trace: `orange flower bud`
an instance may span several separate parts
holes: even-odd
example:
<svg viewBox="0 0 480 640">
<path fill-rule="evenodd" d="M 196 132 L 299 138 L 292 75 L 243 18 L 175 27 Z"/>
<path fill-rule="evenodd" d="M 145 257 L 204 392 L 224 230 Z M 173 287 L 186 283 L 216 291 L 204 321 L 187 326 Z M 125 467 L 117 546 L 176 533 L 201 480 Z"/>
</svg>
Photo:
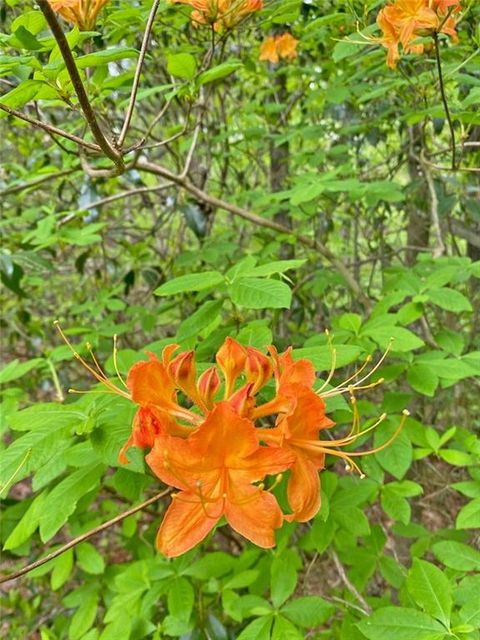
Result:
<svg viewBox="0 0 480 640">
<path fill-rule="evenodd" d="M 225 398 L 230 397 L 237 379 L 239 375 L 243 372 L 246 360 L 246 351 L 243 346 L 231 337 L 227 337 L 218 351 L 216 355 L 216 360 L 225 378 Z"/>
<path fill-rule="evenodd" d="M 229 400 L 229 403 L 240 416 L 245 417 L 251 417 L 255 402 L 253 387 L 254 387 L 253 383 L 247 383 L 231 396 Z"/>
<path fill-rule="evenodd" d="M 219 388 L 221 383 L 216 367 L 210 367 L 199 378 L 197 387 L 200 395 L 207 408 L 212 409 L 214 402 L 214 398 Z"/>
<path fill-rule="evenodd" d="M 247 356 L 245 366 L 245 370 L 247 381 L 253 383 L 252 394 L 253 395 L 259 391 L 270 379 L 273 373 L 273 367 L 270 358 L 269 358 L 256 348 L 251 347 L 247 347 Z"/>
</svg>

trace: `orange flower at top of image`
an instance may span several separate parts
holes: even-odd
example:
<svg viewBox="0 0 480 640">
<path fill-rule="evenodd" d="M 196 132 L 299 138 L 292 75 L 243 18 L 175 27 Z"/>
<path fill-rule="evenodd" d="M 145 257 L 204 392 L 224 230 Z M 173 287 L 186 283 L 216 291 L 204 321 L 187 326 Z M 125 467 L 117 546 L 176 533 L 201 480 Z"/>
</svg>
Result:
<svg viewBox="0 0 480 640">
<path fill-rule="evenodd" d="M 191 6 L 194 10 L 191 15 L 193 25 L 212 25 L 215 30 L 219 31 L 223 29 L 231 29 L 248 15 L 255 12 L 260 11 L 263 7 L 263 0 L 168 0 L 173 4 L 185 4 Z"/>
<path fill-rule="evenodd" d="M 354 394 L 356 389 L 364 389 L 381 384 L 382 380 L 365 385 L 365 381 L 377 370 L 384 358 L 365 376 L 363 372 L 370 359 L 345 382 L 334 388 L 329 387 L 335 368 L 334 350 L 332 346 L 332 368 L 322 387 L 315 392 L 316 373 L 312 363 L 305 359 L 294 360 L 291 347 L 281 355 L 270 345 L 268 355 L 256 348 L 243 345 L 228 336 L 215 354 L 216 364 L 207 368 L 198 377 L 193 350 L 177 353 L 178 345 L 170 344 L 164 348 L 160 359 L 154 355 L 133 365 L 124 381 L 118 369 L 115 342 L 113 362 L 122 389 L 105 375 L 88 344 L 92 364 L 84 359 L 74 348 L 58 325 L 59 332 L 76 357 L 109 393 L 115 393 L 134 402 L 138 408 L 133 421 L 131 435 L 119 452 L 119 463 L 128 464 L 127 452 L 132 447 L 150 450 L 145 460 L 156 476 L 163 482 L 179 490 L 172 498 L 158 533 L 157 546 L 165 556 L 175 557 L 191 549 L 209 534 L 222 517 L 239 533 L 259 546 L 267 548 L 274 546 L 274 531 L 284 520 L 304 522 L 312 518 L 320 507 L 320 471 L 324 468 L 327 455 L 343 459 L 349 469 L 360 470 L 353 458 L 381 450 L 390 444 L 402 428 L 405 418 L 400 423 L 394 435 L 376 449 L 356 452 L 342 451 L 373 430 L 385 419 L 384 414 L 369 428 L 361 430 Z M 342 438 L 321 438 L 322 431 L 335 425 L 326 415 L 325 398 L 347 393 L 351 399 L 354 418 L 350 433 Z M 283 514 L 272 491 L 281 480 L 283 472 L 289 472 L 287 483 L 288 513 Z M 276 476 L 267 488 L 267 476 Z"/>
<path fill-rule="evenodd" d="M 78 26 L 79 30 L 84 31 L 92 30 L 95 26 L 97 17 L 102 8 L 110 1 L 108 0 L 49 0 L 52 9 L 58 13 L 68 22 L 74 25 Z"/>
<path fill-rule="evenodd" d="M 460 0 L 395 0 L 393 4 L 389 4 L 380 11 L 377 17 L 377 23 L 382 31 L 382 37 L 378 40 L 387 50 L 387 65 L 394 69 L 400 57 L 399 48 L 400 44 L 404 52 L 419 54 L 424 51 L 424 45 L 415 41 L 419 38 L 439 33 L 443 33 L 450 36 L 455 42 L 457 38 L 455 29 L 456 23 L 453 14 L 461 9 Z"/>
<path fill-rule="evenodd" d="M 268 61 L 272 63 L 278 63 L 280 59 L 289 60 L 294 60 L 297 56 L 297 50 L 298 40 L 293 37 L 290 33 L 287 32 L 280 35 L 267 37 L 263 42 L 260 48 L 259 60 L 264 61 Z"/>
</svg>

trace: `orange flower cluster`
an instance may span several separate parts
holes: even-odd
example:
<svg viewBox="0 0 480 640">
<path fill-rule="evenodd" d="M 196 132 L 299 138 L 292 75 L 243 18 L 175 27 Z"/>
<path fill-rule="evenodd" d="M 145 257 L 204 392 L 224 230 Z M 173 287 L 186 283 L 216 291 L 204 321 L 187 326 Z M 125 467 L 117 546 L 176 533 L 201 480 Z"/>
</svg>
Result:
<svg viewBox="0 0 480 640">
<path fill-rule="evenodd" d="M 191 15 L 192 21 L 194 25 L 203 24 L 212 25 L 217 32 L 223 29 L 231 29 L 248 15 L 255 12 L 260 11 L 263 7 L 263 0 L 168 0 L 173 4 L 179 3 L 191 6 L 194 10 Z"/>
<path fill-rule="evenodd" d="M 324 391 L 333 376 L 334 367 L 319 393 L 312 389 L 317 374 L 309 360 L 293 361 L 291 347 L 280 356 L 272 345 L 267 356 L 254 347 L 244 347 L 229 336 L 216 354 L 216 365 L 197 376 L 193 350 L 182 352 L 173 357 L 178 345 L 173 344 L 164 348 L 161 359 L 150 353 L 149 360 L 138 362 L 129 371 L 124 391 L 112 383 L 105 375 L 92 354 L 94 365 L 90 365 L 72 347 L 60 328 L 61 335 L 85 367 L 108 389 L 130 399 L 138 405 L 131 436 L 120 451 L 119 462 L 128 463 L 126 453 L 131 446 L 150 450 L 145 460 L 160 481 L 177 489 L 157 534 L 157 547 L 167 557 L 179 556 L 201 542 L 224 516 L 233 529 L 260 547 L 269 548 L 275 546 L 274 531 L 286 520 L 307 521 L 316 514 L 320 506 L 320 488 L 319 471 L 324 467 L 326 454 L 344 458 L 349 468 L 360 471 L 353 458 L 375 452 L 387 446 L 396 435 L 374 451 L 346 452 L 340 450 L 374 428 L 384 419 L 384 415 L 368 429 L 361 431 L 353 397 L 354 388 L 367 388 L 362 383 L 378 368 L 383 358 L 368 376 L 359 377 L 369 361 L 351 378 L 337 388 Z M 325 414 L 324 398 L 349 392 L 354 406 L 354 421 L 350 435 L 340 439 L 321 439 L 321 432 L 334 424 Z M 283 514 L 272 491 L 288 470 L 287 494 L 291 513 Z M 267 476 L 276 476 L 268 489 L 266 482 Z"/>
<path fill-rule="evenodd" d="M 52 9 L 57 12 L 67 21 L 74 25 L 78 26 L 79 30 L 84 31 L 88 31 L 94 28 L 98 14 L 109 0 L 49 0 Z"/>
<path fill-rule="evenodd" d="M 394 69 L 400 57 L 399 47 L 401 43 L 404 53 L 423 53 L 424 45 L 420 43 L 415 44 L 415 40 L 420 37 L 431 35 L 435 33 L 444 33 L 450 36 L 455 42 L 457 38 L 455 29 L 456 21 L 453 14 L 461 10 L 460 0 L 397 0 L 392 4 L 388 5 L 378 13 L 377 22 L 383 33 L 379 41 L 387 50 L 387 65 Z"/>
<path fill-rule="evenodd" d="M 260 48 L 259 60 L 264 61 L 268 61 L 272 63 L 278 63 L 279 59 L 290 60 L 294 59 L 298 56 L 296 49 L 299 41 L 293 37 L 290 33 L 284 33 L 277 36 L 271 36 L 265 39 Z"/>
</svg>

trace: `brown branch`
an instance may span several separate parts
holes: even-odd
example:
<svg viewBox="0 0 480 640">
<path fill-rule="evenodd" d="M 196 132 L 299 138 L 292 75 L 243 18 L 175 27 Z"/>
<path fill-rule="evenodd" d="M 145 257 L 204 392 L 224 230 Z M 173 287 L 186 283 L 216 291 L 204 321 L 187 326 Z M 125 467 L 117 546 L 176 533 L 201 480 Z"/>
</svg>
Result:
<svg viewBox="0 0 480 640">
<path fill-rule="evenodd" d="M 124 172 L 124 162 L 121 154 L 105 136 L 99 125 L 95 114 L 88 97 L 70 48 L 64 33 L 48 0 L 37 0 L 37 3 L 42 11 L 56 41 L 65 64 L 68 73 L 78 99 L 79 103 L 92 134 L 98 145 L 108 158 L 112 160 L 117 169 L 118 173 Z"/>
<path fill-rule="evenodd" d="M 116 516 L 110 520 L 98 526 L 70 541 L 58 549 L 38 560 L 25 566 L 21 569 L 17 571 L 0 578 L 0 584 L 16 579 L 45 564 L 77 545 L 83 542 L 93 536 L 122 521 L 128 517 L 144 509 L 169 494 L 172 488 L 169 488 L 138 505 Z"/>
<path fill-rule="evenodd" d="M 315 239 L 294 233 L 291 229 L 275 221 L 260 216 L 248 210 L 211 195 L 197 187 L 185 177 L 180 176 L 157 164 L 144 160 L 140 160 L 136 163 L 135 168 L 160 176 L 176 184 L 194 196 L 200 201 L 210 205 L 214 208 L 222 209 L 232 214 L 249 221 L 256 225 L 293 236 L 302 244 L 317 251 L 332 264 L 335 268 L 344 278 L 348 287 L 357 298 L 366 308 L 370 308 L 371 302 L 343 262 L 332 253 L 326 246 Z"/>
<path fill-rule="evenodd" d="M 22 112 L 12 108 L 0 102 L 0 109 L 11 115 L 48 132 L 54 134 L 61 136 L 77 144 L 93 151 L 99 152 L 102 149 L 96 144 L 90 143 L 75 135 L 67 132 L 52 125 L 27 115 Z"/>
<path fill-rule="evenodd" d="M 144 61 L 146 54 L 155 17 L 159 6 L 160 0 L 154 0 L 150 12 L 146 26 L 136 67 L 128 106 L 124 122 L 118 140 L 118 146 L 121 148 L 128 132 L 134 109 L 141 75 Z"/>
<path fill-rule="evenodd" d="M 440 56 L 438 33 L 434 31 L 433 35 L 435 54 L 439 79 L 440 92 L 450 132 L 451 140 L 451 166 L 452 170 L 456 170 L 456 148 L 455 133 L 446 95 Z"/>
</svg>

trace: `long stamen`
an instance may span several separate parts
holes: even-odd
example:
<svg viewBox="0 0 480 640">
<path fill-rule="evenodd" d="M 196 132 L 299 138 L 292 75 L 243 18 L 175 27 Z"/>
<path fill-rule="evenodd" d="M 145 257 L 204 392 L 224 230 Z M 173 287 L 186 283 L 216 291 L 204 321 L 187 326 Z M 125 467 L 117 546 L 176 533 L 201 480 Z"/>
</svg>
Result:
<svg viewBox="0 0 480 640">
<path fill-rule="evenodd" d="M 129 388 L 128 387 L 124 379 L 120 373 L 118 365 L 118 355 L 117 338 L 117 334 L 114 334 L 113 339 L 113 362 L 116 374 L 119 380 L 123 386 L 127 389 Z"/>
<path fill-rule="evenodd" d="M 99 369 L 99 372 L 85 360 L 82 357 L 75 349 L 62 330 L 58 321 L 54 321 L 54 325 L 62 338 L 69 348 L 73 355 L 94 377 L 98 381 L 104 385 L 113 392 L 126 398 L 131 399 L 129 394 L 120 389 L 110 382 L 110 381 L 99 367 L 94 357 L 94 361 Z"/>
<path fill-rule="evenodd" d="M 331 355 L 331 365 L 329 373 L 327 378 L 321 387 L 317 390 L 316 394 L 320 394 L 323 389 L 329 384 L 333 377 L 335 372 L 336 366 L 336 360 L 337 354 L 336 350 L 333 346 L 332 339 L 330 334 L 328 330 L 325 331 L 326 334 Z"/>
<path fill-rule="evenodd" d="M 361 367 L 354 372 L 354 374 L 341 383 L 338 387 L 326 392 L 323 394 L 321 394 L 321 397 L 327 397 L 327 394 L 331 394 L 333 392 L 337 392 L 338 389 L 345 389 L 347 392 L 349 388 L 347 385 L 353 380 L 359 376 L 372 360 L 372 356 L 368 355 Z"/>
<path fill-rule="evenodd" d="M 367 385 L 362 385 L 358 386 L 357 384 L 346 387 L 340 386 L 324 393 L 320 397 L 325 398 L 333 397 L 347 393 L 351 393 L 352 388 L 356 391 L 371 389 L 381 385 L 385 382 L 385 378 L 380 378 L 380 379 Z"/>
</svg>

